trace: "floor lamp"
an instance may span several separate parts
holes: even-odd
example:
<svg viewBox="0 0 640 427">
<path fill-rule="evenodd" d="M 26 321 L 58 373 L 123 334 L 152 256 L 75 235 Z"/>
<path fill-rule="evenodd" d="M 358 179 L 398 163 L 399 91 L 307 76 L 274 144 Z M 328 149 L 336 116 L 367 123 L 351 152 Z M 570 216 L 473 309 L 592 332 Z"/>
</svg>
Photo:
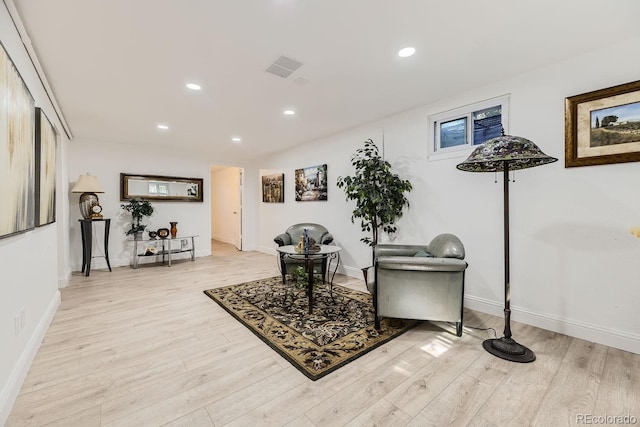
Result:
<svg viewBox="0 0 640 427">
<path fill-rule="evenodd" d="M 525 363 L 534 361 L 536 357 L 534 352 L 515 341 L 512 337 L 510 325 L 510 271 L 509 248 L 509 182 L 508 171 L 525 169 L 554 162 L 559 160 L 545 154 L 531 141 L 521 137 L 505 135 L 503 131 L 501 136 L 489 140 L 477 147 L 466 160 L 456 166 L 460 170 L 470 172 L 503 172 L 504 216 L 504 263 L 505 321 L 504 336 L 500 338 L 484 340 L 483 345 L 485 350 L 496 356 L 509 361 Z"/>
</svg>

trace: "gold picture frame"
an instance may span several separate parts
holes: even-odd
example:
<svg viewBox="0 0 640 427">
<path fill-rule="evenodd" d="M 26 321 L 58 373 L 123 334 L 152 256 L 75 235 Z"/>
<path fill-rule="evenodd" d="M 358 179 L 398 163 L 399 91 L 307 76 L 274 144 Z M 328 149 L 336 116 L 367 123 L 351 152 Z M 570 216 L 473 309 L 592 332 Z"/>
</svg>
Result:
<svg viewBox="0 0 640 427">
<path fill-rule="evenodd" d="M 640 161 L 640 80 L 612 87 L 569 97 L 565 99 L 565 168 Z"/>
</svg>

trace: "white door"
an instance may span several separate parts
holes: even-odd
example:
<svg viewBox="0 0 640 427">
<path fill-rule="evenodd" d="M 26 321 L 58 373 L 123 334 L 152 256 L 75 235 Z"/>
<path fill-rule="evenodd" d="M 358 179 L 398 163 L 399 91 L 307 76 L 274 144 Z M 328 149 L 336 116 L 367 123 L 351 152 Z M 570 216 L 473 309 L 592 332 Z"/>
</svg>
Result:
<svg viewBox="0 0 640 427">
<path fill-rule="evenodd" d="M 238 250 L 242 250 L 242 204 L 243 182 L 243 169 L 238 168 L 238 191 L 236 191 L 237 199 L 234 206 L 233 217 L 234 224 L 234 228 L 237 232 L 235 244 Z"/>
</svg>

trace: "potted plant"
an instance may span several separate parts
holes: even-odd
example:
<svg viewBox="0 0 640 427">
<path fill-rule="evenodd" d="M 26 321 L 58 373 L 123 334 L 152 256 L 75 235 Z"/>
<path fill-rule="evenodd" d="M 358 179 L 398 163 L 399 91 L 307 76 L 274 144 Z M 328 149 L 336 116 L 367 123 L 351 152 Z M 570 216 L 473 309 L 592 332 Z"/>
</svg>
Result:
<svg viewBox="0 0 640 427">
<path fill-rule="evenodd" d="M 150 202 L 142 199 L 137 199 L 133 198 L 127 203 L 121 205 L 121 208 L 130 213 L 132 217 L 132 221 L 131 228 L 124 233 L 127 235 L 134 235 L 134 238 L 139 239 L 141 238 L 142 234 L 147 225 L 141 224 L 141 220 L 145 217 L 149 217 L 154 213 L 154 209 Z"/>
<path fill-rule="evenodd" d="M 356 207 L 352 214 L 351 221 L 355 222 L 355 218 L 360 218 L 362 230 L 372 234 L 361 238 L 361 241 L 373 247 L 377 244 L 380 230 L 389 233 L 393 233 L 397 230 L 394 224 L 402 216 L 404 207 L 409 206 L 409 202 L 404 193 L 409 192 L 413 189 L 410 181 L 402 179 L 391 171 L 391 164 L 382 158 L 377 147 L 372 140 L 368 139 L 364 142 L 364 147 L 357 150 L 351 158 L 351 163 L 355 169 L 355 176 L 338 177 L 337 186 L 344 189 L 347 200 L 356 200 Z"/>
</svg>

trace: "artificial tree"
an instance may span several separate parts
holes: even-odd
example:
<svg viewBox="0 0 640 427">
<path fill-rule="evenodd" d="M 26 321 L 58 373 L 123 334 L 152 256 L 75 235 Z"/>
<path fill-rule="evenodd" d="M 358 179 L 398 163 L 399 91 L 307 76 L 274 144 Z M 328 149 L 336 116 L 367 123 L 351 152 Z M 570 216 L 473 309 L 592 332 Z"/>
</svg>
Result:
<svg viewBox="0 0 640 427">
<path fill-rule="evenodd" d="M 402 216 L 404 207 L 409 206 L 409 202 L 404 193 L 413 190 L 410 181 L 402 179 L 391 171 L 391 164 L 380 155 L 378 148 L 372 140 L 368 139 L 364 143 L 364 147 L 357 150 L 351 158 L 351 163 L 355 169 L 355 176 L 338 177 L 337 186 L 344 189 L 347 200 L 356 200 L 356 205 L 351 218 L 352 223 L 359 217 L 362 230 L 372 234 L 359 239 L 363 242 L 373 247 L 378 244 L 379 230 L 389 233 L 393 233 L 397 230 L 395 223 Z"/>
<path fill-rule="evenodd" d="M 128 212 L 130 212 L 132 216 L 132 221 L 131 228 L 126 231 L 125 235 L 131 235 L 138 236 L 145 230 L 146 226 L 140 223 L 144 217 L 149 217 L 154 213 L 154 209 L 150 202 L 146 200 L 133 198 L 126 204 L 122 204 L 121 208 Z"/>
</svg>

